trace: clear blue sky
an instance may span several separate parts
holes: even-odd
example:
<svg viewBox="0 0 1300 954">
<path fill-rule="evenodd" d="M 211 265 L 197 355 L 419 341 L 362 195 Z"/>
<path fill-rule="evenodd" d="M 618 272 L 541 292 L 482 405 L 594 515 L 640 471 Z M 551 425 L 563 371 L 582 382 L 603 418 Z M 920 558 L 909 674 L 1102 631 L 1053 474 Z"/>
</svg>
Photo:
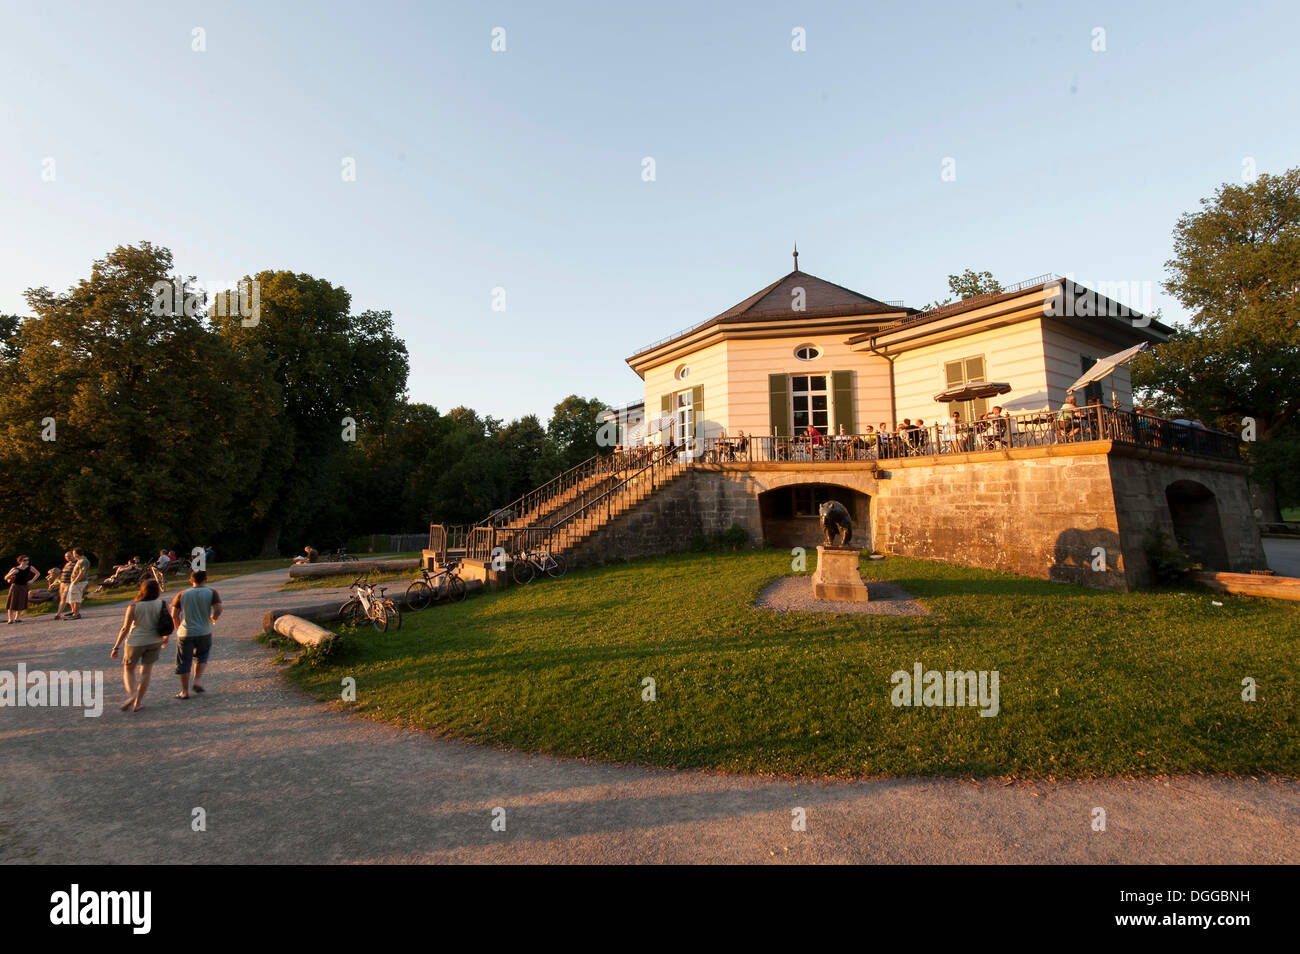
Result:
<svg viewBox="0 0 1300 954">
<path fill-rule="evenodd" d="M 446 409 L 461 402 L 496 416 L 541 415 L 570 391 L 616 403 L 640 395 L 640 382 L 623 361 L 642 344 L 718 313 L 789 271 L 791 240 L 798 239 L 803 270 L 874 296 L 919 305 L 946 294 L 946 275 L 972 266 L 1011 282 L 1052 270 L 1088 281 L 1162 281 L 1174 222 L 1224 181 L 1240 182 L 1246 156 L 1264 173 L 1300 163 L 1300 85 L 1294 81 L 1300 6 L 1294 2 L 700 3 L 31 3 L 0 3 L 0 311 L 26 313 L 25 287 L 66 288 L 115 245 L 148 240 L 171 248 L 183 272 L 220 280 L 271 267 L 303 271 L 347 287 L 356 309 L 390 309 L 412 353 L 411 396 Z M 506 29 L 506 53 L 491 52 L 492 28 Z M 356 158 L 357 181 L 341 181 L 342 158 Z M 491 311 L 493 287 L 506 289 L 506 312 Z M 806 30 L 807 52 L 791 51 L 793 28 Z M 657 181 L 643 182 L 641 159 L 656 159 Z M 194 27 L 206 30 L 206 53 L 191 50 Z M 956 159 L 956 181 L 940 179 L 943 158 Z M 1092 52 L 1094 27 L 1105 28 L 1106 52 Z M 1182 314 L 1162 293 L 1156 300 L 1168 319 Z M 45 158 L 55 159 L 55 181 L 41 181 Z"/>
</svg>

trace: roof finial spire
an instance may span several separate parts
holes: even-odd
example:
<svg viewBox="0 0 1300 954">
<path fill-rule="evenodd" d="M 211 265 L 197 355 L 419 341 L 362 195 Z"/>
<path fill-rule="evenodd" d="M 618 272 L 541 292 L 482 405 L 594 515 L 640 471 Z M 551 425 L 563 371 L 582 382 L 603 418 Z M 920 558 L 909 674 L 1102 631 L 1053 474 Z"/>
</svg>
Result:
<svg viewBox="0 0 1300 954">
<path fill-rule="evenodd" d="M 794 250 L 793 254 L 794 262 L 794 270 L 797 271 L 799 270 L 798 265 L 798 260 L 799 254 L 797 248 L 797 240 L 794 244 Z"/>
</svg>

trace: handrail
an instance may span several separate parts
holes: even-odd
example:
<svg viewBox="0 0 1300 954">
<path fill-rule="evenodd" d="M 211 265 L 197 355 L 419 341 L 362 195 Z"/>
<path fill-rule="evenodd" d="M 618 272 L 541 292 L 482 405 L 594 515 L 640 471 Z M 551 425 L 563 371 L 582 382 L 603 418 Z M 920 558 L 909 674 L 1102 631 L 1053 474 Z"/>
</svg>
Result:
<svg viewBox="0 0 1300 954">
<path fill-rule="evenodd" d="M 1234 461 L 1241 460 L 1241 445 L 1235 435 L 1203 427 L 1181 424 L 1146 414 L 1116 410 L 1098 404 L 1071 409 L 1043 410 L 1013 414 L 966 423 L 903 427 L 891 433 L 781 437 L 750 437 L 743 440 L 711 437 L 699 441 L 692 462 L 708 464 L 748 462 L 792 462 L 895 459 L 905 457 L 943 456 L 973 451 L 998 450 L 1100 440 Z"/>
<path fill-rule="evenodd" d="M 670 472 L 685 468 L 689 462 L 679 458 L 681 452 L 677 447 L 652 448 L 647 458 L 637 469 L 629 472 L 613 486 L 605 489 L 592 498 L 582 500 L 578 506 L 561 517 L 558 522 L 552 521 L 545 525 L 505 526 L 477 526 L 471 529 L 466 546 L 466 558 L 485 560 L 490 558 L 493 551 L 505 541 L 514 541 L 519 538 L 534 539 L 540 532 L 553 548 L 558 534 L 567 540 L 574 525 L 592 515 L 603 505 L 607 514 L 612 513 L 614 500 L 649 472 L 652 486 L 657 483 L 656 472 L 665 468 Z M 643 450 L 629 452 L 623 455 L 624 459 L 630 456 L 640 458 L 645 455 Z"/>
<path fill-rule="evenodd" d="M 477 527 L 496 525 L 496 514 L 508 514 L 508 522 L 524 519 L 531 513 L 537 512 L 547 503 L 559 497 L 593 477 L 603 477 L 617 472 L 635 452 L 631 451 L 615 451 L 608 454 L 598 454 L 578 464 L 537 488 L 531 490 L 515 500 L 496 510 L 472 526 Z"/>
<path fill-rule="evenodd" d="M 529 491 L 510 503 L 494 510 L 486 517 L 471 525 L 472 528 L 490 525 L 493 515 L 509 511 L 514 513 L 517 509 L 522 512 L 522 504 L 531 497 L 536 497 L 555 485 L 560 484 L 577 472 L 592 465 L 597 461 L 607 455 L 598 454 L 579 463 L 539 487 Z"/>
<path fill-rule="evenodd" d="M 586 487 L 548 512 L 536 512 L 542 518 L 514 526 L 478 525 L 468 529 L 465 541 L 467 558 L 487 560 L 498 546 L 530 540 L 529 547 L 567 545 L 583 522 L 602 511 L 612 517 L 616 502 L 632 491 L 648 488 L 643 478 L 649 473 L 649 491 L 656 490 L 662 478 L 701 464 L 772 462 L 880 461 L 909 457 L 939 457 L 962 453 L 1078 443 L 1100 440 L 1228 460 L 1241 460 L 1241 444 L 1233 434 L 1097 405 L 1008 414 L 967 423 L 947 423 L 921 427 L 903 427 L 892 433 L 787 437 L 707 438 L 694 441 L 685 450 L 674 445 L 635 449 L 611 456 L 621 467 L 600 471 L 613 480 Z"/>
</svg>

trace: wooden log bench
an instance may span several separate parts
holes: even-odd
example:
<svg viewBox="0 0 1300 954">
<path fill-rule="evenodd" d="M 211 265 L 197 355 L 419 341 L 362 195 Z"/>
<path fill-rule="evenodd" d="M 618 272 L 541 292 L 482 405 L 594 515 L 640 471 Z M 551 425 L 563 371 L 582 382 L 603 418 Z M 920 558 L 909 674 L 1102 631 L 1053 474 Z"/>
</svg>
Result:
<svg viewBox="0 0 1300 954">
<path fill-rule="evenodd" d="M 273 623 L 273 631 L 278 634 L 287 637 L 304 646 L 318 646 L 333 638 L 334 634 L 313 622 L 294 615 L 285 614 L 277 617 Z"/>
<path fill-rule="evenodd" d="M 1300 577 L 1275 576 L 1243 573 L 1217 572 L 1193 572 L 1188 575 L 1191 580 L 1204 585 L 1219 592 L 1296 601 L 1300 599 Z"/>
<path fill-rule="evenodd" d="M 386 560 L 364 560 L 333 563 L 313 563 L 292 565 L 289 569 L 289 578 L 315 578 L 331 576 L 362 576 L 371 571 L 384 572 L 397 572 L 407 570 L 418 570 L 421 564 L 421 558 L 405 558 Z"/>
</svg>

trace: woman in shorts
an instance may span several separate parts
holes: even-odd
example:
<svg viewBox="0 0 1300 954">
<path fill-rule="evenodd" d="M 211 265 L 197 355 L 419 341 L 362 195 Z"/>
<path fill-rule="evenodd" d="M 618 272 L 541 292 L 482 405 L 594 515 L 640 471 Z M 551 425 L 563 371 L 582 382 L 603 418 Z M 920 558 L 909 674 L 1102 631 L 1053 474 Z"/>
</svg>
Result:
<svg viewBox="0 0 1300 954">
<path fill-rule="evenodd" d="M 142 583 L 136 597 L 127 607 L 121 629 L 110 653 L 112 659 L 118 658 L 119 648 L 125 639 L 126 649 L 123 658 L 123 677 L 128 699 L 120 706 L 122 710 L 139 711 L 142 707 L 142 701 L 150 682 L 152 667 L 169 638 L 159 633 L 159 619 L 167 610 L 165 602 L 160 597 L 160 589 L 156 580 L 151 579 Z M 137 664 L 141 668 L 137 682 L 135 671 Z"/>
</svg>

